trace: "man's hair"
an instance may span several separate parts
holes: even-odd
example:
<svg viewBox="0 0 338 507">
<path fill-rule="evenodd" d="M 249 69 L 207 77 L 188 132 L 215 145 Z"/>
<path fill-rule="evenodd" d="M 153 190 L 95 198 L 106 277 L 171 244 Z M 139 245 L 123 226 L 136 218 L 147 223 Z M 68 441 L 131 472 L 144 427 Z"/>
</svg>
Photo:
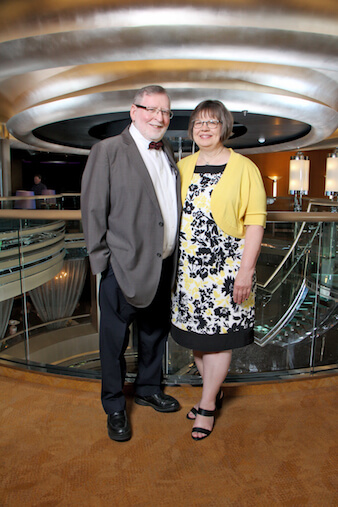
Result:
<svg viewBox="0 0 338 507">
<path fill-rule="evenodd" d="M 225 107 L 223 103 L 217 100 L 206 100 L 197 105 L 191 115 L 189 120 L 188 133 L 189 137 L 193 140 L 193 125 L 195 120 L 199 115 L 199 114 L 204 112 L 208 113 L 211 117 L 215 117 L 222 123 L 222 127 L 221 131 L 220 140 L 222 142 L 226 141 L 232 134 L 233 122 L 233 117 L 230 111 Z"/>
<path fill-rule="evenodd" d="M 144 87 L 137 91 L 134 97 L 133 102 L 135 104 L 139 103 L 143 99 L 144 95 L 163 94 L 167 96 L 170 99 L 166 91 L 162 86 L 156 85 L 149 85 Z"/>
</svg>

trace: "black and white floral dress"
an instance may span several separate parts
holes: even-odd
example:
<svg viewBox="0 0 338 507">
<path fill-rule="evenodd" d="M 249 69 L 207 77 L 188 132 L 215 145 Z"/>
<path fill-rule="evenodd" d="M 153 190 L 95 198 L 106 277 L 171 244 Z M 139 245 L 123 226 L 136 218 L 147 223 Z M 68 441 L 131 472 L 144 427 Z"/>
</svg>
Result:
<svg viewBox="0 0 338 507">
<path fill-rule="evenodd" d="M 253 330 L 254 323 L 255 283 L 248 299 L 240 305 L 234 303 L 232 296 L 235 277 L 239 269 L 245 240 L 227 235 L 219 228 L 212 217 L 210 203 L 212 191 L 227 166 L 196 166 L 183 208 L 180 238 L 177 283 L 172 298 L 172 335 L 175 341 L 185 347 L 202 351 L 219 351 L 242 347 L 253 342 L 254 337 Z"/>
</svg>

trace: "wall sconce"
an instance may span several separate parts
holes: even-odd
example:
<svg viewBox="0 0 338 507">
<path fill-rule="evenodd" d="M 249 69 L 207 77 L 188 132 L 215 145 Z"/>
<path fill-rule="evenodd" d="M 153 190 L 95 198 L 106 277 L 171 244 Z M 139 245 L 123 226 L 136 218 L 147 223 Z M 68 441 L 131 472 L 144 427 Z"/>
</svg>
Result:
<svg viewBox="0 0 338 507">
<path fill-rule="evenodd" d="M 307 194 L 309 189 L 309 171 L 310 163 L 308 157 L 304 155 L 301 151 L 298 151 L 296 155 L 291 157 L 290 161 L 289 170 L 289 193 L 294 195 L 294 211 L 302 211 L 302 195 Z"/>
<path fill-rule="evenodd" d="M 331 199 L 336 198 L 338 201 L 338 148 L 336 148 L 334 152 L 328 155 L 326 162 L 326 167 L 325 190 L 325 194 L 331 198 Z"/>
<path fill-rule="evenodd" d="M 277 184 L 278 180 L 282 178 L 281 176 L 268 176 L 269 179 L 272 180 L 273 184 L 272 185 L 272 197 L 276 198 L 277 196 Z"/>
</svg>

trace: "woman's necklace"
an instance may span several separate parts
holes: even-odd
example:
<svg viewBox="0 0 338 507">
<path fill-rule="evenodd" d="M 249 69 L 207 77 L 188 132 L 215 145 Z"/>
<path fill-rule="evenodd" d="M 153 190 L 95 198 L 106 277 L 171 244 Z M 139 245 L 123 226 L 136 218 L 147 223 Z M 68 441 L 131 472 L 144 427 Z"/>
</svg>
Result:
<svg viewBox="0 0 338 507">
<path fill-rule="evenodd" d="M 213 160 L 217 160 L 218 157 L 224 149 L 224 146 L 222 146 L 218 152 L 214 155 L 212 155 L 210 159 L 207 160 L 205 156 L 204 152 L 200 155 L 202 155 L 202 161 L 200 162 L 204 162 L 206 166 L 207 165 L 211 165 L 210 164 Z"/>
</svg>

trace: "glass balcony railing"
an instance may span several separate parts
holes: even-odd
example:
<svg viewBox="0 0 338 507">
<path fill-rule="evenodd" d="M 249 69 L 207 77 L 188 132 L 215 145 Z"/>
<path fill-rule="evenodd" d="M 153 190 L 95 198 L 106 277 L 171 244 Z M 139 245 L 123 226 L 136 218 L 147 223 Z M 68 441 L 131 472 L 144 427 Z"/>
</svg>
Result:
<svg viewBox="0 0 338 507">
<path fill-rule="evenodd" d="M 97 299 L 99 279 L 91 275 L 81 225 L 78 194 L 64 195 L 35 199 L 35 208 L 17 202 L 19 198 L 0 198 L 0 361 L 50 372 L 94 378 L 100 378 L 99 346 L 98 341 L 99 313 Z M 255 342 L 247 348 L 234 350 L 228 381 L 252 381 L 281 378 L 286 376 L 329 371 L 337 368 L 338 316 L 338 248 L 337 243 L 338 213 L 332 202 L 324 199 L 320 202 L 310 201 L 306 212 L 269 211 L 261 252 L 257 266 L 257 285 Z M 191 351 L 178 346 L 169 335 L 164 361 L 165 382 L 199 384 L 201 380 L 194 365 Z M 129 344 L 126 355 L 129 381 L 133 380 L 137 371 L 137 328 L 131 326 Z"/>
</svg>

